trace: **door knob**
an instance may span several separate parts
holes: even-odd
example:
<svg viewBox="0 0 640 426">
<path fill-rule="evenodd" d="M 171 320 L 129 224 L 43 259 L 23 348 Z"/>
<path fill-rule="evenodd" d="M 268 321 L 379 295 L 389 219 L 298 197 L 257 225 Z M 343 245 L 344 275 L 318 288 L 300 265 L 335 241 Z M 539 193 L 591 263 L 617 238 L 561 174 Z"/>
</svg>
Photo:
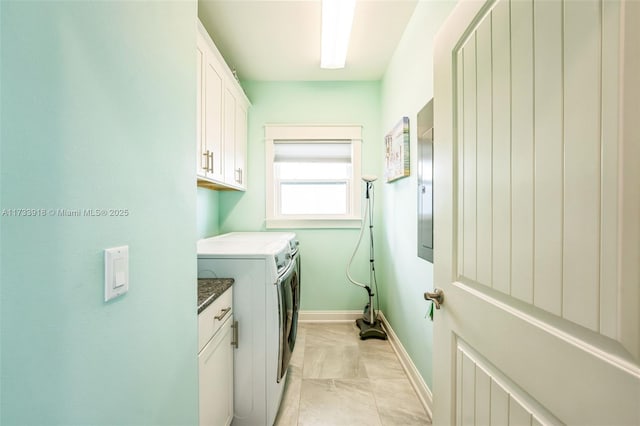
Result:
<svg viewBox="0 0 640 426">
<path fill-rule="evenodd" d="M 444 293 L 441 289 L 435 288 L 433 292 L 425 292 L 424 295 L 425 300 L 429 300 L 433 302 L 435 306 L 436 309 L 440 309 L 440 308 L 444 301 Z"/>
</svg>

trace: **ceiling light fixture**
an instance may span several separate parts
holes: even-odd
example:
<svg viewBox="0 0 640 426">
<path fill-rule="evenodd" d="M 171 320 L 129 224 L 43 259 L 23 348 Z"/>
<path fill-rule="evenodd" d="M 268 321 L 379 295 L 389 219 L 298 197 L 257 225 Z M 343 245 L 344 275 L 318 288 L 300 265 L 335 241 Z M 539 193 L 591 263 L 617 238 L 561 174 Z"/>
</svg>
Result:
<svg viewBox="0 0 640 426">
<path fill-rule="evenodd" d="M 322 0 L 322 29 L 321 52 L 321 68 L 330 69 L 335 69 L 344 68 L 345 64 L 351 30 L 352 26 L 356 0 Z"/>
</svg>

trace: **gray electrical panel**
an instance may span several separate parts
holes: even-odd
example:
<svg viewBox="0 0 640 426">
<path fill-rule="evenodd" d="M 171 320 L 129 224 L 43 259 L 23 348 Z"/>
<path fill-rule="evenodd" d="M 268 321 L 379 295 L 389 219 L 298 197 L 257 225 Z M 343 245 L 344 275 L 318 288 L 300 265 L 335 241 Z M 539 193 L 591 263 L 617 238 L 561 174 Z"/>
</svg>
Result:
<svg viewBox="0 0 640 426">
<path fill-rule="evenodd" d="M 422 109 L 417 116 L 418 152 L 418 178 L 417 183 L 418 201 L 417 205 L 418 235 L 418 245 L 417 250 L 418 256 L 430 262 L 433 262 L 433 98 Z"/>
</svg>

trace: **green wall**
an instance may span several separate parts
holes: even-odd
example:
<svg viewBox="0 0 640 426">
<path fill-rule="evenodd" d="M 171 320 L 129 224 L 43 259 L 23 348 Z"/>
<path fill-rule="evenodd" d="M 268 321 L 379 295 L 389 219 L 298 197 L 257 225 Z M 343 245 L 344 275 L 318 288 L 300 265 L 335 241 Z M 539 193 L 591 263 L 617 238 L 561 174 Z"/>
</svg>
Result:
<svg viewBox="0 0 640 426">
<path fill-rule="evenodd" d="M 252 104 L 249 112 L 247 189 L 245 193 L 228 191 L 220 193 L 220 232 L 265 230 L 265 170 L 264 125 L 280 123 L 326 123 L 333 124 L 342 123 L 359 124 L 363 125 L 362 174 L 378 174 L 382 160 L 382 143 L 380 135 L 380 82 L 265 82 L 249 81 L 242 84 Z M 346 278 L 345 269 L 357 240 L 359 229 L 295 229 L 301 243 L 303 286 L 301 297 L 301 310 L 345 310 L 362 309 L 366 303 L 367 297 L 365 291 L 349 283 Z M 357 279 L 368 280 L 368 252 L 364 243 L 353 266 L 353 274 Z"/>
<path fill-rule="evenodd" d="M 1 216 L 1 392 L 0 424 L 197 425 L 196 210 L 195 170 L 196 86 L 194 45 L 196 2 L 19 2 L 0 1 L 1 21 L 1 209 L 128 209 L 127 217 L 15 217 Z M 103 249 L 126 244 L 130 249 L 130 293 L 107 303 L 103 302 Z"/>
<path fill-rule="evenodd" d="M 197 235 L 198 239 L 211 237 L 219 234 L 219 195 L 218 191 L 200 187 L 197 187 L 197 199 L 196 203 L 197 209 Z"/>
<path fill-rule="evenodd" d="M 455 4 L 453 1 L 419 2 L 408 26 L 388 68 L 382 83 L 382 131 L 388 131 L 403 116 L 409 117 L 410 123 L 411 176 L 383 186 L 382 226 L 383 232 L 380 254 L 385 260 L 382 280 L 385 284 L 382 298 L 383 312 L 427 384 L 432 387 L 432 323 L 426 316 L 429 305 L 423 298 L 423 292 L 433 289 L 433 265 L 417 256 L 417 152 L 416 119 L 417 113 L 433 97 L 433 36 Z"/>
</svg>

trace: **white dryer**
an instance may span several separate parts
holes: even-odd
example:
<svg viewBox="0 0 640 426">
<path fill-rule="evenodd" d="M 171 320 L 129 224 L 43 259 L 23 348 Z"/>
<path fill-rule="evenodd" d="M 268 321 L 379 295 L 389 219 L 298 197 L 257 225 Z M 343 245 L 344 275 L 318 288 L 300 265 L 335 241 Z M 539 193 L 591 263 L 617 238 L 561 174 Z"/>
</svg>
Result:
<svg viewBox="0 0 640 426">
<path fill-rule="evenodd" d="M 273 425 L 282 396 L 289 359 L 295 343 L 300 290 L 299 271 L 299 256 L 294 233 L 258 233 L 232 233 L 198 241 L 198 278 L 225 277 L 234 278 L 234 316 L 239 326 L 239 341 L 234 356 L 234 425 L 239 426 Z"/>
</svg>

